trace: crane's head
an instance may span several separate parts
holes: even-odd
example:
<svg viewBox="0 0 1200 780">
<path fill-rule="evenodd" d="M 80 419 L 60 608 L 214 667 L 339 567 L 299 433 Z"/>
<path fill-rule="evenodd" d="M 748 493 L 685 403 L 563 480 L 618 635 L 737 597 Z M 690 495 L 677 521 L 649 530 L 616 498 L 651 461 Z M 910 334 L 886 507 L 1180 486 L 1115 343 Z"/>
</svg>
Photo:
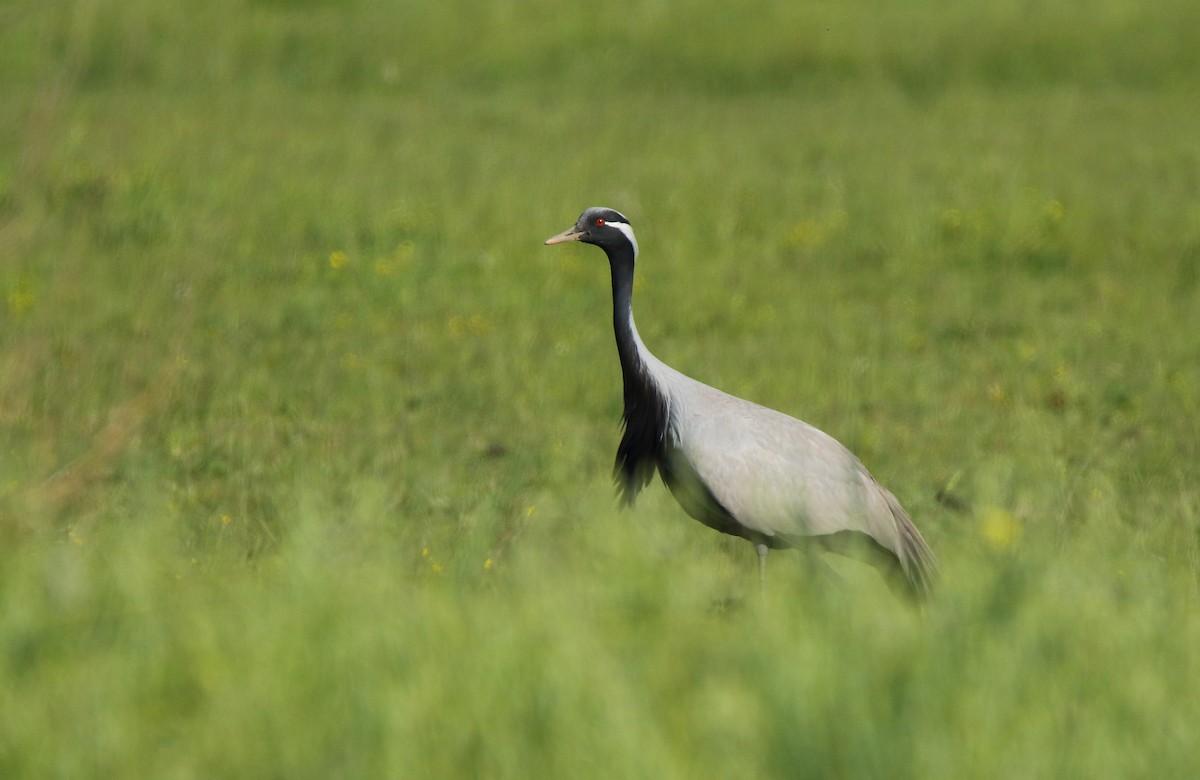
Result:
<svg viewBox="0 0 1200 780">
<path fill-rule="evenodd" d="M 637 245 L 631 225 L 626 217 L 613 209 L 601 207 L 594 207 L 586 210 L 571 228 L 546 240 L 545 244 L 550 245 L 574 241 L 580 241 L 596 245 L 607 250 L 628 246 L 636 257 Z"/>
</svg>

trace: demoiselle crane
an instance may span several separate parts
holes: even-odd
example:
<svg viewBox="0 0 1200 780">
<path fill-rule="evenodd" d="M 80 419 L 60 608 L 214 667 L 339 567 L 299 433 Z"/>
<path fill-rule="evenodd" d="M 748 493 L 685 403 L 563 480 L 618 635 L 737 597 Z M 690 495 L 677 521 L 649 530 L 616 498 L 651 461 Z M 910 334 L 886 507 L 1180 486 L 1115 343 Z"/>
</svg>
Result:
<svg viewBox="0 0 1200 780">
<path fill-rule="evenodd" d="M 613 299 L 613 322 L 624 388 L 623 435 L 617 451 L 614 473 L 625 505 L 629 505 L 657 471 L 686 513 L 712 529 L 749 540 L 754 546 L 759 560 L 760 588 L 765 579 L 765 561 L 769 549 L 797 547 L 811 539 L 836 552 L 867 557 L 889 575 L 898 573 L 917 596 L 927 593 L 937 569 L 933 553 L 894 495 L 877 483 L 860 461 L 832 436 L 796 418 L 725 393 L 678 372 L 655 357 L 642 342 L 634 322 L 632 300 L 638 245 L 628 218 L 613 209 L 596 207 L 587 209 L 572 227 L 546 240 L 547 245 L 579 241 L 603 248 L 610 263 Z"/>
</svg>

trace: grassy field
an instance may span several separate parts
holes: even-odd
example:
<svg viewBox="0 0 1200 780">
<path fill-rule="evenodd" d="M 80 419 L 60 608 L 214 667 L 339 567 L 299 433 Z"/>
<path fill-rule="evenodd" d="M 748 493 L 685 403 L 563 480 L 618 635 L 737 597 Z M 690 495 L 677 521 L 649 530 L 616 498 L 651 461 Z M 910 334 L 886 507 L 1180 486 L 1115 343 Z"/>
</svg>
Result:
<svg viewBox="0 0 1200 780">
<path fill-rule="evenodd" d="M 0 9 L 0 777 L 11 778 L 648 777 L 1111 778 L 1193 776 L 1200 766 L 1200 80 L 1200 6 L 1190 0 L 1020 3 L 615 2 L 610 4 L 225 0 L 206 3 L 17 0 Z M 909 509 L 942 561 L 943 584 L 920 612 L 894 600 L 871 572 L 840 564 L 844 587 L 817 578 L 805 553 L 773 554 L 762 602 L 751 547 L 698 526 L 654 483 L 631 511 L 618 511 L 609 475 L 618 437 L 620 378 L 611 332 L 607 267 L 599 250 L 540 246 L 593 204 L 628 213 L 643 248 L 635 306 L 643 338 L 661 358 L 701 380 L 814 422 L 849 445 Z"/>
</svg>

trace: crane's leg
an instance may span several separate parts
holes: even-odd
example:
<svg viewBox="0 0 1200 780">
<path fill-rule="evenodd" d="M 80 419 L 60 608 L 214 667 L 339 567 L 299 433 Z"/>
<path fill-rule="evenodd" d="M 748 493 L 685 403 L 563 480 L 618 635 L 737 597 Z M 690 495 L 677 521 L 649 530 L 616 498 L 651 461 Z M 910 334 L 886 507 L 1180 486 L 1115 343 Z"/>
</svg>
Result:
<svg viewBox="0 0 1200 780">
<path fill-rule="evenodd" d="M 768 547 L 764 544 L 756 542 L 755 547 L 758 556 L 759 570 L 760 596 L 765 598 L 765 589 L 766 585 L 765 574 L 765 564 L 768 551 Z"/>
</svg>

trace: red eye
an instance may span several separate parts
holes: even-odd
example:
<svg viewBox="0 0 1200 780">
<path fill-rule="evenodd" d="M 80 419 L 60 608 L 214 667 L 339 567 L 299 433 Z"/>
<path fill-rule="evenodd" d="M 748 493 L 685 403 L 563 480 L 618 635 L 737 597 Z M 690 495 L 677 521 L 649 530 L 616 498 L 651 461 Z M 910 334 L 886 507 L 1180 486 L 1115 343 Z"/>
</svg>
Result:
<svg viewBox="0 0 1200 780">
<path fill-rule="evenodd" d="M 601 227 L 605 225 L 605 220 L 602 218 L 598 218 L 595 220 L 595 224 L 597 227 Z"/>
</svg>

